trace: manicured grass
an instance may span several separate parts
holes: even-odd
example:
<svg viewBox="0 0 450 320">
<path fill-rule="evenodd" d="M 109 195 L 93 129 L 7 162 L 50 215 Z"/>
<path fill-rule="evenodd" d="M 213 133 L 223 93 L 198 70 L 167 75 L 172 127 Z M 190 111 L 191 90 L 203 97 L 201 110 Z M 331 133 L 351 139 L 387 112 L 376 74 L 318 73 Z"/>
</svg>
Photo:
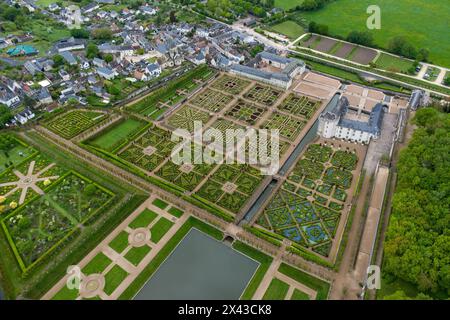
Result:
<svg viewBox="0 0 450 320">
<path fill-rule="evenodd" d="M 282 263 L 278 271 L 303 284 L 312 289 L 317 291 L 316 300 L 327 300 L 328 294 L 330 288 L 330 284 L 322 280 L 308 274 L 302 271 L 288 265 L 284 263 Z"/>
<path fill-rule="evenodd" d="M 275 0 L 274 6 L 281 9 L 288 10 L 302 4 L 303 2 L 303 0 Z"/>
<path fill-rule="evenodd" d="M 168 202 L 167 204 L 166 202 L 162 200 L 157 198 L 158 199 L 156 199 L 151 203 L 154 205 L 159 208 L 163 210 L 168 206 Z"/>
<path fill-rule="evenodd" d="M 64 286 L 56 295 L 52 297 L 52 300 L 75 300 L 78 296 L 79 291 L 76 289 L 70 289 L 66 286 Z"/>
<path fill-rule="evenodd" d="M 128 137 L 139 130 L 144 127 L 145 123 L 136 119 L 129 118 L 117 124 L 115 124 L 109 129 L 105 130 L 102 134 L 98 136 L 89 143 L 92 145 L 98 147 L 105 150 L 110 151 Z"/>
<path fill-rule="evenodd" d="M 110 265 L 112 261 L 105 255 L 101 252 L 100 251 L 82 270 L 82 272 L 86 275 L 94 274 L 98 274 L 104 271 L 108 265 Z"/>
<path fill-rule="evenodd" d="M 270 256 L 268 256 L 260 251 L 245 244 L 239 241 L 235 241 L 233 244 L 233 248 L 238 251 L 259 262 L 260 264 L 257 270 L 247 286 L 241 297 L 242 300 L 250 300 L 255 293 L 268 269 L 273 260 Z"/>
<path fill-rule="evenodd" d="M 129 243 L 128 239 L 129 235 L 126 231 L 121 231 L 109 244 L 110 247 L 117 252 L 120 253 L 127 247 L 128 247 Z"/>
<path fill-rule="evenodd" d="M 285 35 L 289 38 L 293 40 L 305 33 L 305 30 L 299 25 L 296 22 L 288 20 L 279 24 L 277 24 L 271 27 L 273 30 L 281 34 Z"/>
<path fill-rule="evenodd" d="M 293 294 L 292 292 L 291 300 L 309 300 L 309 296 L 305 293 L 297 289 L 294 289 Z"/>
<path fill-rule="evenodd" d="M 161 217 L 152 227 L 150 230 L 151 232 L 151 241 L 155 243 L 158 243 L 161 238 L 166 234 L 168 230 L 172 227 L 173 223 L 165 218 Z"/>
<path fill-rule="evenodd" d="M 169 213 L 178 218 L 180 218 L 183 214 L 185 212 L 175 207 L 171 207 L 168 211 Z"/>
<path fill-rule="evenodd" d="M 289 285 L 282 281 L 276 278 L 273 278 L 268 288 L 263 297 L 263 300 L 283 300 L 285 297 L 289 289 Z"/>
<path fill-rule="evenodd" d="M 105 276 L 105 283 L 104 292 L 109 295 L 113 293 L 115 289 L 119 286 L 128 275 L 128 273 L 119 266 L 115 265 Z"/>
<path fill-rule="evenodd" d="M 377 45 L 386 48 L 393 37 L 403 36 L 413 45 L 418 48 L 426 48 L 430 50 L 430 59 L 433 63 L 447 67 L 450 67 L 450 57 L 448 53 L 450 49 L 450 42 L 442 40 L 448 32 L 448 12 L 450 12 L 450 2 L 446 0 L 425 1 L 419 0 L 399 0 L 394 2 L 390 0 L 379 0 L 375 3 L 380 7 L 382 13 L 381 30 L 368 30 L 366 26 L 367 15 L 366 10 L 368 6 L 374 4 L 372 0 L 341 0 L 328 3 L 323 9 L 309 12 L 302 12 L 301 16 L 309 20 L 328 25 L 330 33 L 344 37 L 354 30 L 371 32 Z"/>
<path fill-rule="evenodd" d="M 141 247 L 135 247 L 131 249 L 126 253 L 125 258 L 134 265 L 137 266 L 142 260 L 150 251 L 151 249 L 149 246 L 145 245 Z"/>
<path fill-rule="evenodd" d="M 388 71 L 395 72 L 406 72 L 413 66 L 413 62 L 409 60 L 390 55 L 388 54 L 383 53 L 376 59 L 375 63 L 377 67 Z"/>
<path fill-rule="evenodd" d="M 151 222 L 158 216 L 158 214 L 148 209 L 145 209 L 142 213 L 138 214 L 140 215 L 134 219 L 128 226 L 134 229 L 148 227 Z"/>
<path fill-rule="evenodd" d="M 219 230 L 210 225 L 203 222 L 191 216 L 180 228 L 174 235 L 158 253 L 133 282 L 122 294 L 119 298 L 121 300 L 131 300 L 158 268 L 175 248 L 178 244 L 190 230 L 192 228 L 196 228 L 218 240 L 223 239 L 223 233 Z"/>
<path fill-rule="evenodd" d="M 16 146 L 11 149 L 7 151 L 8 157 L 6 155 L 4 151 L 0 151 L 0 173 L 2 173 L 6 169 L 5 165 L 10 162 L 12 162 L 14 166 L 20 163 L 33 153 L 36 151 L 31 148 L 27 147 L 21 144 L 17 144 Z M 22 153 L 22 155 L 19 154 Z"/>
</svg>

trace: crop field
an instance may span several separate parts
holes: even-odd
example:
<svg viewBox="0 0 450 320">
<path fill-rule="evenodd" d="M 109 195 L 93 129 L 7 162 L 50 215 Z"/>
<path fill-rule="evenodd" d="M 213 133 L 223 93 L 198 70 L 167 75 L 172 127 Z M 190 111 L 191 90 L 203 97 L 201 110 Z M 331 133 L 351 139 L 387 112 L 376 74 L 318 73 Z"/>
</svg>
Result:
<svg viewBox="0 0 450 320">
<path fill-rule="evenodd" d="M 273 112 L 270 116 L 266 122 L 262 126 L 262 128 L 267 129 L 279 129 L 280 135 L 285 138 L 293 142 L 298 136 L 306 124 L 305 120 L 301 120 L 285 114 L 277 113 L 279 112 Z"/>
<path fill-rule="evenodd" d="M 223 75 L 212 83 L 211 87 L 218 90 L 234 95 L 242 93 L 246 87 L 250 84 L 250 81 L 235 77 L 234 77 L 227 75 Z"/>
<path fill-rule="evenodd" d="M 282 92 L 276 89 L 258 84 L 255 84 L 244 96 L 245 98 L 250 100 L 264 105 L 268 107 L 272 106 L 282 94 Z"/>
<path fill-rule="evenodd" d="M 254 125 L 261 117 L 266 110 L 265 108 L 257 106 L 251 103 L 247 102 L 243 100 L 239 100 L 234 106 L 230 107 L 226 114 L 226 115 L 249 125 Z"/>
<path fill-rule="evenodd" d="M 304 248 L 309 248 L 325 257 L 329 255 L 333 239 L 341 217 L 341 213 L 347 200 L 346 190 L 350 188 L 356 166 L 359 158 L 352 151 L 335 150 L 330 146 L 315 144 L 311 144 L 289 174 L 288 178 L 274 196 L 258 220 L 258 224 L 293 241 Z"/>
<path fill-rule="evenodd" d="M 399 0 L 394 2 L 389 0 L 379 0 L 375 2 L 368 0 L 342 0 L 329 3 L 322 9 L 311 12 L 302 12 L 301 16 L 308 20 L 328 25 L 331 34 L 346 37 L 352 30 L 367 31 L 366 22 L 368 16 L 366 12 L 367 6 L 375 4 L 381 8 L 382 15 L 381 30 L 369 30 L 373 35 L 375 44 L 383 48 L 387 48 L 390 40 L 397 36 L 403 36 L 416 48 L 426 48 L 430 50 L 430 60 L 434 63 L 446 67 L 450 67 L 450 58 L 448 54 L 450 50 L 450 41 L 443 41 L 442 36 L 448 33 L 448 12 L 450 12 L 450 2 L 443 0 L 430 1 L 412 0 Z"/>
<path fill-rule="evenodd" d="M 407 72 L 412 66 L 413 68 L 413 62 L 409 60 L 394 56 L 388 54 L 382 53 L 374 62 L 377 67 L 383 69 L 393 72 Z"/>
<path fill-rule="evenodd" d="M 76 172 L 67 169 L 54 163 L 42 154 L 38 154 L 13 169 L 6 170 L 0 177 L 0 192 L 2 216 L 1 225 L 9 240 L 10 245 L 22 270 L 26 271 L 56 248 L 78 228 L 108 205 L 114 197 L 114 193 Z"/>
<path fill-rule="evenodd" d="M 215 76 L 216 72 L 205 65 L 203 65 L 189 71 L 181 77 L 171 81 L 163 87 L 155 91 L 127 108 L 131 111 L 143 115 L 150 119 L 155 120 L 169 108 L 177 104 L 189 94 L 198 88 L 200 84 Z"/>
<path fill-rule="evenodd" d="M 245 204 L 261 183 L 263 178 L 260 174 L 259 170 L 247 165 L 221 165 L 205 182 L 199 190 L 198 194 L 209 201 L 229 210 L 229 211 L 237 213 Z"/>
<path fill-rule="evenodd" d="M 66 113 L 53 119 L 45 125 L 48 129 L 59 135 L 64 138 L 70 139 L 78 135 L 87 129 L 93 126 L 103 120 L 108 116 L 103 113 L 92 111 L 74 110 Z"/>
<path fill-rule="evenodd" d="M 203 125 L 208 121 L 210 117 L 208 113 L 193 107 L 185 105 L 170 116 L 167 121 L 168 125 L 175 129 L 179 129 L 178 128 L 187 130 L 190 132 L 194 132 L 194 121 L 201 121 Z"/>
<path fill-rule="evenodd" d="M 147 124 L 144 121 L 133 118 L 129 118 L 121 120 L 104 130 L 93 138 L 89 140 L 89 144 L 96 147 L 107 151 L 111 151 L 121 144 L 140 130 Z"/>
<path fill-rule="evenodd" d="M 270 29 L 276 32 L 284 35 L 288 37 L 289 39 L 294 40 L 304 34 L 305 32 L 304 28 L 295 22 L 293 21 L 288 20 L 278 24 L 271 26 Z"/>
<path fill-rule="evenodd" d="M 309 120 L 320 106 L 320 101 L 316 101 L 306 97 L 292 94 L 290 94 L 282 103 L 277 106 L 282 111 L 284 111 L 296 116 L 300 116 L 307 120 Z"/>
<path fill-rule="evenodd" d="M 196 95 L 189 103 L 197 107 L 213 112 L 219 112 L 232 101 L 233 97 L 229 95 L 224 94 L 220 92 L 208 89 Z"/>
</svg>

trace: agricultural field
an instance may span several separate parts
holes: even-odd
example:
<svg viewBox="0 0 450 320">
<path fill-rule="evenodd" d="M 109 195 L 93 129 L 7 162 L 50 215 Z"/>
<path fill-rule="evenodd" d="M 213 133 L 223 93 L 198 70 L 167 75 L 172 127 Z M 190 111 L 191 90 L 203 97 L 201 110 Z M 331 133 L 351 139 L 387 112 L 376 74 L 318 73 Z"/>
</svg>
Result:
<svg viewBox="0 0 450 320">
<path fill-rule="evenodd" d="M 216 72 L 205 65 L 203 65 L 189 71 L 181 77 L 171 81 L 163 87 L 153 92 L 149 95 L 132 104 L 127 107 L 130 111 L 146 116 L 150 119 L 155 120 L 168 109 L 183 100 L 188 95 L 198 88 L 201 84 L 215 76 Z"/>
<path fill-rule="evenodd" d="M 232 95 L 236 95 L 241 93 L 245 90 L 244 89 L 248 87 L 250 83 L 250 81 L 228 75 L 222 75 L 221 77 L 217 79 L 211 84 L 211 88 L 213 88 L 224 92 Z"/>
<path fill-rule="evenodd" d="M 45 125 L 48 129 L 66 139 L 71 139 L 103 120 L 107 118 L 106 114 L 101 112 L 80 110 L 73 110 L 67 112 L 62 115 L 58 116 L 47 123 Z"/>
<path fill-rule="evenodd" d="M 450 58 L 448 54 L 450 50 L 450 41 L 442 41 L 442 35 L 448 34 L 448 12 L 450 12 L 450 2 L 443 0 L 432 1 L 410 0 L 401 0 L 393 2 L 389 0 L 379 0 L 376 4 L 381 8 L 382 16 L 382 29 L 370 31 L 373 35 L 375 44 L 383 48 L 387 48 L 390 40 L 397 36 L 403 36 L 416 48 L 426 48 L 430 50 L 430 60 L 435 64 L 450 68 Z M 301 16 L 308 20 L 328 25 L 331 34 L 346 37 L 352 30 L 367 31 L 366 24 L 367 15 L 366 10 L 368 6 L 374 4 L 371 0 L 341 0 L 328 3 L 323 9 L 309 12 L 302 12 Z"/>
<path fill-rule="evenodd" d="M 268 86 L 264 86 L 259 84 L 255 84 L 244 96 L 245 98 L 250 100 L 251 101 L 256 102 L 268 107 L 272 106 L 282 94 L 282 92 L 276 89 L 272 88 Z"/>
<path fill-rule="evenodd" d="M 270 27 L 270 30 L 272 30 L 283 35 L 287 36 L 289 39 L 294 40 L 296 39 L 305 33 L 305 32 L 304 28 L 295 22 L 293 21 L 288 20 Z"/>
<path fill-rule="evenodd" d="M 359 157 L 351 151 L 338 150 L 326 145 L 311 144 L 289 174 L 288 178 L 274 196 L 259 218 L 257 223 L 261 226 L 291 240 L 302 247 L 311 249 L 318 254 L 327 257 L 329 253 L 335 233 L 341 218 L 341 213 L 348 198 L 346 190 L 350 188 Z"/>
<path fill-rule="evenodd" d="M 129 117 L 131 118 L 121 119 L 115 123 L 88 140 L 87 143 L 95 147 L 108 151 L 112 151 L 121 145 L 141 130 L 148 124 L 143 121 L 135 118 Z"/>
<path fill-rule="evenodd" d="M 389 71 L 394 72 L 398 72 L 407 73 L 409 69 L 413 67 L 413 61 L 399 57 L 391 55 L 384 53 L 383 53 L 379 55 L 379 56 L 374 62 L 377 68 L 380 68 Z"/>
<path fill-rule="evenodd" d="M 213 203 L 215 203 L 224 208 L 232 212 L 237 213 L 245 204 L 261 183 L 263 178 L 260 174 L 259 170 L 249 166 L 243 165 L 229 165 L 225 164 L 220 166 L 203 184 L 197 193 L 202 197 Z"/>
<path fill-rule="evenodd" d="M 297 6 L 302 4 L 304 0 L 275 0 L 274 5 L 274 7 L 283 9 L 284 10 L 288 10 L 293 8 Z"/>
</svg>

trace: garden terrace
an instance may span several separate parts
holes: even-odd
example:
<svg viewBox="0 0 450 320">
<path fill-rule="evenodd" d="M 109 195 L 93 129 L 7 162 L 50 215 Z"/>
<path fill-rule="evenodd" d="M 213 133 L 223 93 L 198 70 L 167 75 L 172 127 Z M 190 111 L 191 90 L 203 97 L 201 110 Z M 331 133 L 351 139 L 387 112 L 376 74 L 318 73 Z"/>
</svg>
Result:
<svg viewBox="0 0 450 320">
<path fill-rule="evenodd" d="M 98 133 L 83 143 L 85 143 L 94 147 L 111 152 L 119 148 L 125 144 L 148 125 L 150 125 L 146 122 L 136 118 L 130 117 L 127 118 L 123 118 L 114 123 Z"/>
<path fill-rule="evenodd" d="M 259 171 L 259 170 L 247 165 L 231 165 L 225 164 L 218 167 L 218 168 L 203 184 L 197 192 L 198 195 L 213 203 L 234 213 L 238 213 L 241 208 L 245 205 L 251 196 L 259 186 L 263 179 Z"/>
<path fill-rule="evenodd" d="M 278 90 L 272 88 L 268 86 L 264 86 L 259 84 L 255 84 L 244 96 L 245 98 L 250 100 L 254 102 L 256 102 L 268 107 L 274 105 L 278 98 L 281 96 L 282 92 Z"/>
<path fill-rule="evenodd" d="M 298 136 L 306 124 L 306 122 L 288 115 L 276 112 L 273 112 L 265 122 L 262 126 L 262 128 L 267 129 L 278 129 L 281 136 L 293 142 Z"/>
<path fill-rule="evenodd" d="M 108 116 L 104 113 L 96 111 L 78 110 L 72 110 L 51 120 L 45 124 L 45 127 L 57 134 L 66 139 L 71 139 L 78 135 L 89 128 L 102 121 Z"/>
<path fill-rule="evenodd" d="M 226 74 L 224 75 L 214 81 L 211 85 L 212 88 L 219 90 L 223 92 L 228 93 L 233 95 L 237 95 L 243 92 L 245 88 L 249 86 L 251 82 L 250 81 L 235 77 Z"/>
<path fill-rule="evenodd" d="M 226 116 L 229 116 L 233 118 L 249 125 L 255 125 L 262 116 L 266 109 L 262 107 L 257 106 L 251 103 L 247 102 L 243 100 L 239 100 L 236 104 L 229 108 L 227 112 L 226 111 Z"/>
<path fill-rule="evenodd" d="M 209 89 L 205 89 L 207 90 L 201 92 L 194 97 L 189 103 L 195 106 L 211 112 L 219 112 L 231 102 L 233 98 L 232 96 L 224 94 L 220 92 Z"/>
<path fill-rule="evenodd" d="M 169 108 L 175 105 L 184 99 L 184 98 L 195 90 L 203 83 L 214 76 L 216 72 L 205 65 L 203 65 L 189 71 L 181 77 L 171 81 L 161 88 L 155 91 L 149 95 L 130 105 L 127 108 L 131 111 L 147 117 L 150 119 L 155 120 Z"/>
<path fill-rule="evenodd" d="M 297 162 L 288 176 L 256 222 L 261 226 L 295 242 L 299 246 L 309 249 L 325 257 L 329 256 L 335 234 L 341 219 L 342 211 L 349 200 L 345 190 L 350 188 L 355 172 L 346 170 L 355 170 L 359 157 L 353 152 L 334 149 L 329 146 L 318 144 L 311 144 Z"/>
<path fill-rule="evenodd" d="M 320 101 L 316 101 L 311 99 L 304 96 L 300 96 L 293 94 L 291 94 L 277 106 L 282 111 L 284 111 L 296 116 L 300 116 L 307 120 L 311 118 L 319 107 L 321 103 Z"/>
<path fill-rule="evenodd" d="M 208 121 L 210 117 L 209 113 L 200 110 L 190 106 L 185 105 L 174 113 L 167 119 L 167 123 L 171 128 L 178 129 L 178 128 L 187 130 L 190 132 L 194 132 L 194 121 L 201 121 L 203 125 Z"/>
</svg>

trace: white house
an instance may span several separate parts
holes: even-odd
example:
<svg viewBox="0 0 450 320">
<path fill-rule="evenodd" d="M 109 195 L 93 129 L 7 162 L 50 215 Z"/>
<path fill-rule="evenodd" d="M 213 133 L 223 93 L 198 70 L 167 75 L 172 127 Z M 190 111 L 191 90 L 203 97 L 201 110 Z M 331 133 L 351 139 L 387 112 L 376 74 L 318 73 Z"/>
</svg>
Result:
<svg viewBox="0 0 450 320">
<path fill-rule="evenodd" d="M 20 102 L 20 99 L 18 95 L 17 95 L 7 87 L 3 85 L 0 84 L 0 104 L 3 104 L 9 107 L 13 107 L 17 106 Z"/>
<path fill-rule="evenodd" d="M 161 67 L 158 63 L 154 63 L 147 65 L 147 66 L 145 70 L 145 74 L 146 73 L 152 77 L 158 77 L 161 73 L 162 72 Z"/>
<path fill-rule="evenodd" d="M 117 72 L 111 69 L 104 67 L 100 67 L 96 69 L 98 70 L 97 71 L 98 75 L 108 80 L 111 80 L 115 78 L 116 75 L 117 77 Z"/>
</svg>

